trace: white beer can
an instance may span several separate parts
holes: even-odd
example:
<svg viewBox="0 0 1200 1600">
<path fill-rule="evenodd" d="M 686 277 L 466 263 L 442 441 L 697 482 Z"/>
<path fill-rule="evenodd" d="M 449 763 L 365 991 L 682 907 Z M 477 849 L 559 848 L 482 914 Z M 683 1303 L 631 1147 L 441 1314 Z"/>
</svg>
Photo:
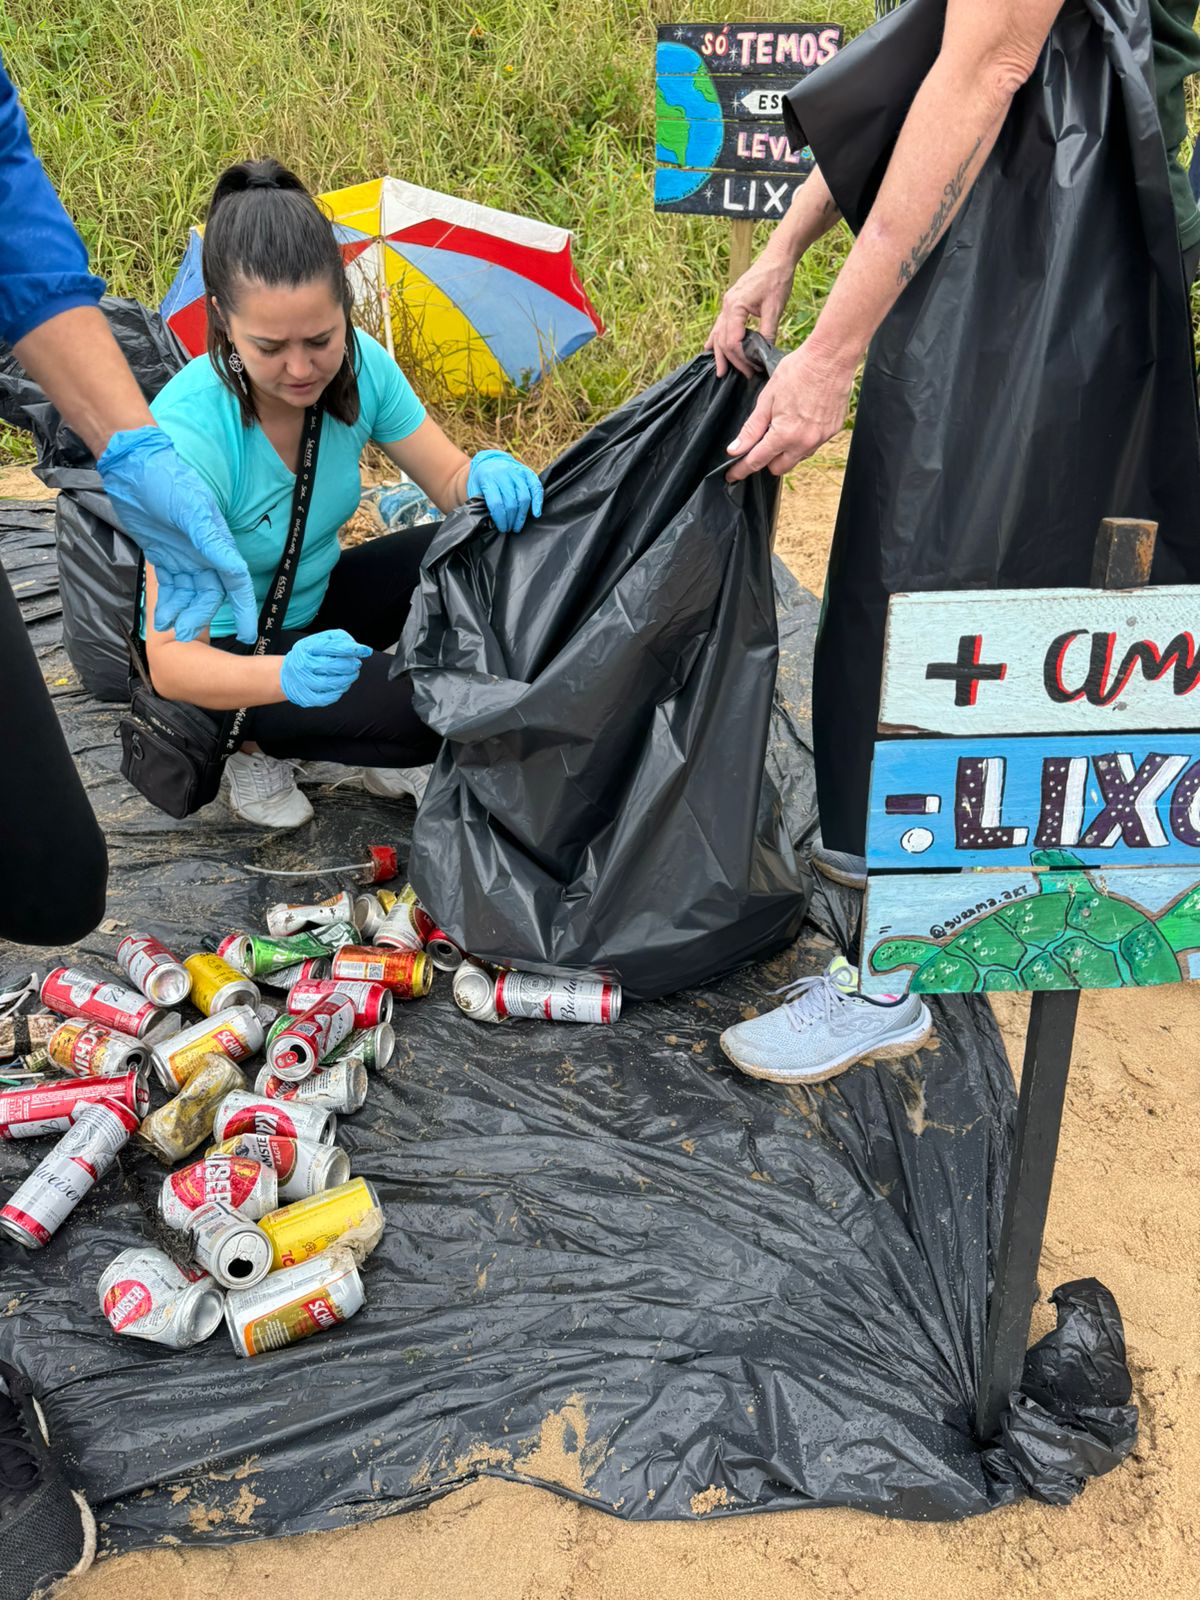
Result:
<svg viewBox="0 0 1200 1600">
<path fill-rule="evenodd" d="M 100 1309 L 116 1333 L 129 1335 L 177 1349 L 188 1348 L 207 1339 L 223 1319 L 225 1296 L 208 1274 L 180 1267 L 162 1250 L 148 1246 L 127 1249 L 115 1258 L 99 1280 L 98 1290 Z"/>
<path fill-rule="evenodd" d="M 119 1151 L 140 1125 L 136 1114 L 113 1099 L 81 1103 L 70 1126 L 51 1151 L 26 1178 L 0 1210 L 0 1230 L 28 1248 L 39 1248 L 47 1242 L 100 1178 L 110 1169 Z"/>
<path fill-rule="evenodd" d="M 264 1036 L 262 1027 L 252 1007 L 246 1005 L 231 1007 L 192 1025 L 151 1051 L 151 1058 L 157 1077 L 170 1094 L 184 1087 L 189 1076 L 211 1055 L 223 1056 L 234 1062 L 244 1061 L 262 1049 Z"/>
<path fill-rule="evenodd" d="M 296 1139 L 305 1139 L 327 1144 L 333 1142 L 336 1132 L 336 1116 L 325 1108 L 298 1103 L 281 1102 L 243 1091 L 235 1091 L 224 1098 L 217 1110 L 213 1131 L 214 1140 L 219 1143 L 230 1137 L 246 1132 L 256 1132 Z"/>
<path fill-rule="evenodd" d="M 270 1271 L 273 1254 L 272 1242 L 259 1227 L 231 1207 L 219 1201 L 210 1201 L 190 1214 L 186 1230 L 190 1234 L 198 1265 L 226 1288 L 247 1288 L 260 1282 Z"/>
<path fill-rule="evenodd" d="M 341 922 L 357 925 L 355 897 L 345 890 L 323 900 L 308 904 L 280 903 L 273 906 L 266 913 L 267 930 L 273 937 L 281 937 L 315 928 L 326 927 Z"/>
<path fill-rule="evenodd" d="M 189 996 L 192 980 L 182 963 L 159 941 L 148 935 L 130 935 L 122 940 L 116 952 L 117 963 L 142 994 L 156 1005 L 166 1007 L 180 1004 Z"/>
<path fill-rule="evenodd" d="M 358 1111 L 365 1102 L 368 1089 L 368 1075 L 364 1065 L 347 1060 L 341 1060 L 299 1082 L 286 1081 L 274 1075 L 269 1065 L 263 1066 L 255 1080 L 254 1089 L 268 1099 L 321 1106 L 340 1114 L 351 1114 Z"/>
<path fill-rule="evenodd" d="M 208 1155 L 223 1154 L 248 1157 L 273 1170 L 277 1178 L 279 1203 L 282 1205 L 346 1183 L 351 1173 L 348 1153 L 339 1146 L 257 1132 L 244 1132 L 226 1139 L 211 1148 Z"/>
<path fill-rule="evenodd" d="M 346 1321 L 364 1305 L 364 1287 L 352 1252 L 336 1246 L 299 1265 L 274 1272 L 257 1287 L 233 1290 L 226 1299 L 226 1322 L 237 1355 L 251 1357 L 280 1348 Z"/>
<path fill-rule="evenodd" d="M 195 1212 L 211 1201 L 221 1201 L 253 1222 L 278 1207 L 278 1182 L 274 1170 L 250 1157 L 220 1154 L 209 1156 L 167 1176 L 163 1182 L 159 1201 L 161 1216 L 170 1227 L 187 1229 Z"/>
</svg>

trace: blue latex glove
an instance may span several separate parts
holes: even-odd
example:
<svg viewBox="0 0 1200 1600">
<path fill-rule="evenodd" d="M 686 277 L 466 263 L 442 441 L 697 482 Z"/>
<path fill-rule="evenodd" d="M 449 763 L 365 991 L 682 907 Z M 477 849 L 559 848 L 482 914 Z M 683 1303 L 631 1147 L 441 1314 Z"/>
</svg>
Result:
<svg viewBox="0 0 1200 1600">
<path fill-rule="evenodd" d="M 345 630 L 334 629 L 301 638 L 284 656 L 281 672 L 281 688 L 288 702 L 304 707 L 318 707 L 332 705 L 349 689 L 358 677 L 363 660 L 372 654 L 371 647 L 357 643 Z"/>
<path fill-rule="evenodd" d="M 228 596 L 234 615 L 238 640 L 251 645 L 257 639 L 259 610 L 248 566 L 237 548 L 213 494 L 197 473 L 179 456 L 167 434 L 160 428 L 149 426 L 115 433 L 96 465 L 123 529 L 137 542 L 156 571 L 158 592 L 153 625 L 158 632 L 174 629 L 176 639 L 185 642 L 196 639 Z"/>
<path fill-rule="evenodd" d="M 496 528 L 503 533 L 520 532 L 528 515 L 539 516 L 543 505 L 543 487 L 537 475 L 505 452 L 497 450 L 484 450 L 472 457 L 467 484 L 468 497 L 482 496 Z"/>
</svg>

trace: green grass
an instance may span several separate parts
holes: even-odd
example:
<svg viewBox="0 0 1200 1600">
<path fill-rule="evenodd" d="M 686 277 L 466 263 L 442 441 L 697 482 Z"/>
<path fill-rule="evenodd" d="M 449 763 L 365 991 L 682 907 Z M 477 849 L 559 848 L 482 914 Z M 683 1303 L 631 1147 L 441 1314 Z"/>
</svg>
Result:
<svg viewBox="0 0 1200 1600">
<path fill-rule="evenodd" d="M 598 418 L 701 348 L 727 277 L 728 226 L 716 220 L 655 215 L 652 206 L 655 22 L 711 19 L 714 7 L 695 0 L 362 0 L 6 0 L 0 15 L 0 51 L 25 100 L 36 147 L 113 291 L 157 304 L 174 275 L 190 223 L 202 218 L 215 177 L 226 164 L 248 155 L 275 154 L 319 192 L 385 173 L 571 228 L 580 277 L 609 330 L 524 397 L 441 408 L 448 429 L 466 447 L 497 439 L 541 464 Z M 850 241 L 841 227 L 803 261 L 781 343 L 797 342 L 810 327 Z M 872 20 L 873 0 L 790 0 L 768 9 L 774 21 L 841 21 L 852 34 Z M 0 437 L 0 459 L 12 446 L 12 435 Z"/>
</svg>

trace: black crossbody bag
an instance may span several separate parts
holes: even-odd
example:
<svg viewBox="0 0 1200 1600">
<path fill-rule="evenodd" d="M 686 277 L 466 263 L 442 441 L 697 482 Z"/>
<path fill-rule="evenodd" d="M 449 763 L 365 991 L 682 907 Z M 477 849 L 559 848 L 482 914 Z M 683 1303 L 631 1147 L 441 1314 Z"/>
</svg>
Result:
<svg viewBox="0 0 1200 1600">
<path fill-rule="evenodd" d="M 218 792 L 225 762 L 241 743 L 247 707 L 218 717 L 198 707 L 159 696 L 152 684 L 144 642 L 136 636 L 136 617 L 133 631 L 127 633 L 133 669 L 130 680 L 130 712 L 118 722 L 122 748 L 121 772 L 149 801 L 172 817 L 184 819 L 214 799 Z M 306 410 L 288 534 L 277 571 L 259 617 L 257 641 L 250 655 L 266 654 L 271 641 L 283 623 L 301 551 L 317 463 L 322 413 L 318 406 Z M 140 603 L 142 570 L 136 589 Z"/>
</svg>

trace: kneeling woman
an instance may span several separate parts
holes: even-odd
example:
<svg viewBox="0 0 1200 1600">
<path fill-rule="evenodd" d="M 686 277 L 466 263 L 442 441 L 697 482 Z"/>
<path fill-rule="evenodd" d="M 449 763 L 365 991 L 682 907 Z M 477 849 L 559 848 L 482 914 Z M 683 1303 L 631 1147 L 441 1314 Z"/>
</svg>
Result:
<svg viewBox="0 0 1200 1600">
<path fill-rule="evenodd" d="M 159 394 L 151 411 L 180 454 L 208 482 L 251 573 L 260 608 L 275 575 L 287 538 L 305 410 L 319 403 L 323 417 L 303 545 L 284 622 L 267 657 L 242 654 L 229 604 L 218 610 L 206 635 L 186 644 L 152 627 L 157 588 L 153 567 L 146 568 L 147 657 L 157 692 L 217 712 L 249 706 L 245 745 L 227 764 L 232 810 L 244 820 L 268 827 L 297 827 L 313 814 L 293 775 L 297 762 L 333 762 L 365 768 L 365 785 L 376 794 L 421 793 L 422 767 L 434 759 L 440 741 L 414 714 L 408 678 L 389 678 L 391 647 L 402 628 L 433 528 L 412 528 L 341 552 L 337 532 L 360 503 L 360 452 L 371 439 L 445 512 L 480 494 L 500 531 L 514 532 L 541 509 L 541 486 L 534 473 L 501 451 L 484 451 L 469 460 L 429 418 L 398 366 L 375 341 L 352 329 L 348 286 L 333 228 L 296 177 L 271 160 L 232 166 L 218 181 L 209 210 L 201 258 L 209 323 L 208 354 L 189 363 Z"/>
</svg>

